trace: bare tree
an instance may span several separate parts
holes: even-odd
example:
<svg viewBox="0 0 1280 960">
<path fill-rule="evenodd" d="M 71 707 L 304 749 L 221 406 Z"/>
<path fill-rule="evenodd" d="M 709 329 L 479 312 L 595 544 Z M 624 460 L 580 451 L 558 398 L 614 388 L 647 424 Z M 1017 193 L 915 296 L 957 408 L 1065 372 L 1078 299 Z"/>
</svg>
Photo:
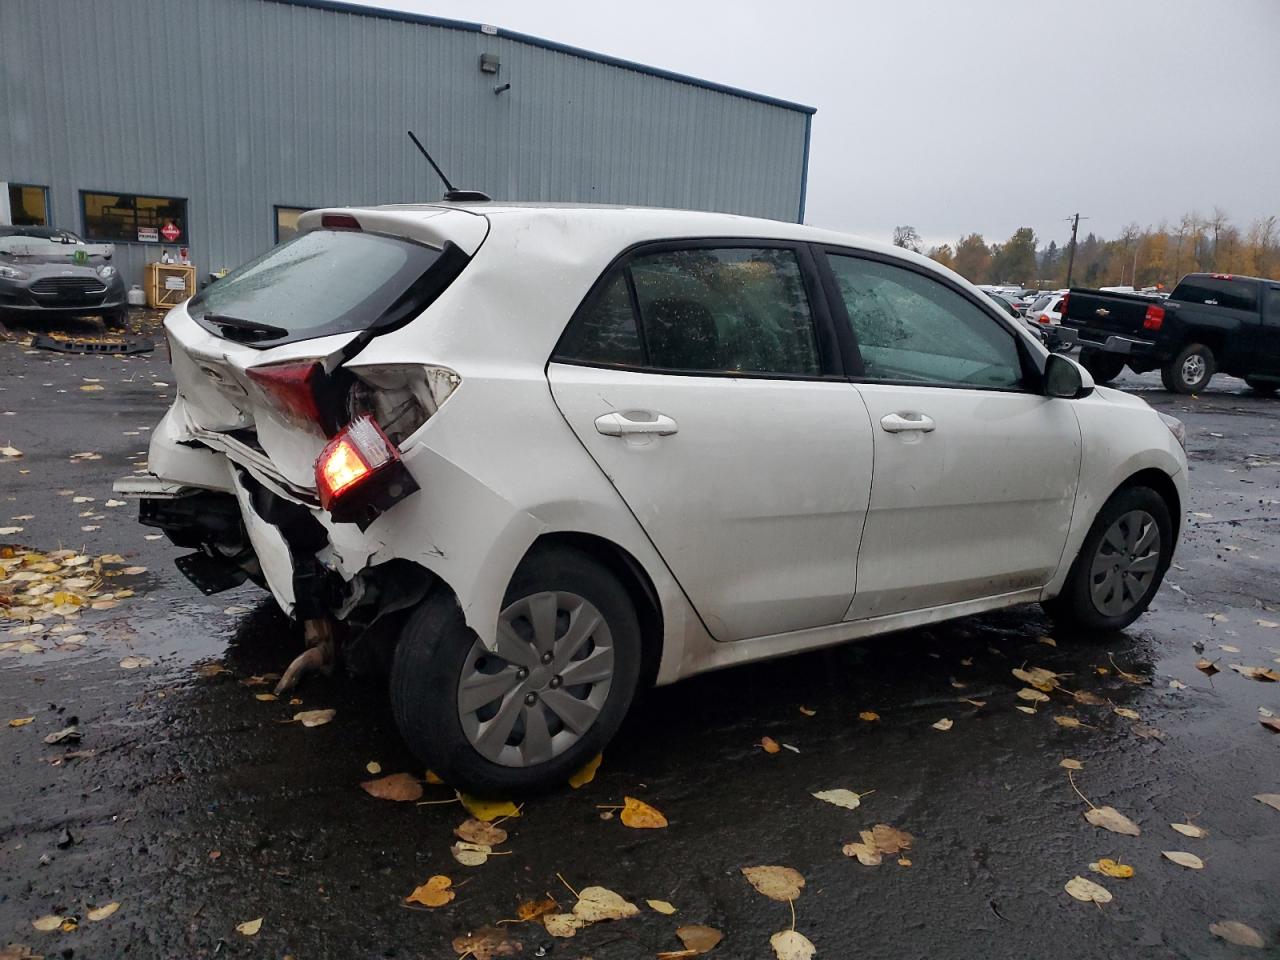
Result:
<svg viewBox="0 0 1280 960">
<path fill-rule="evenodd" d="M 1213 244 L 1207 266 L 1211 269 L 1217 266 L 1219 243 L 1222 232 L 1230 223 L 1230 219 L 1224 210 L 1215 205 L 1212 216 L 1202 225 L 1212 231 Z"/>
<path fill-rule="evenodd" d="M 921 237 L 914 227 L 909 225 L 902 225 L 894 228 L 892 241 L 894 246 L 905 248 L 917 253 L 921 252 Z"/>
</svg>

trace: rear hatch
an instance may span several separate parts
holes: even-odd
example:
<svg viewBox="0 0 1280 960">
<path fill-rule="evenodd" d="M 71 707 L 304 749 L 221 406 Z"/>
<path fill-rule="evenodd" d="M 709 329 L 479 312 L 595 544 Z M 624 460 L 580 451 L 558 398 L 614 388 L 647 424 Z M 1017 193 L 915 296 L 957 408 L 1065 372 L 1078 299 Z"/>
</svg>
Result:
<svg viewBox="0 0 1280 960">
<path fill-rule="evenodd" d="M 351 417 L 353 398 L 374 405 L 368 411 L 395 441 L 407 434 L 396 429 L 397 405 L 416 404 L 418 423 L 433 411 L 431 369 L 406 366 L 372 370 L 363 382 L 342 368 L 375 335 L 398 328 L 420 316 L 461 271 L 485 239 L 487 219 L 454 208 L 425 208 L 315 211 L 300 218 L 300 235 L 237 269 L 167 316 L 166 322 L 178 395 L 174 410 L 189 437 L 252 466 L 302 500 L 315 500 L 314 462 L 336 430 Z"/>
<path fill-rule="evenodd" d="M 1108 336 L 1113 335 L 1151 339 L 1151 334 L 1143 329 L 1148 309 L 1155 302 L 1148 298 L 1123 294 L 1107 293 L 1086 289 L 1072 289 L 1067 298 L 1062 319 L 1063 325 L 1098 336 Z"/>
</svg>

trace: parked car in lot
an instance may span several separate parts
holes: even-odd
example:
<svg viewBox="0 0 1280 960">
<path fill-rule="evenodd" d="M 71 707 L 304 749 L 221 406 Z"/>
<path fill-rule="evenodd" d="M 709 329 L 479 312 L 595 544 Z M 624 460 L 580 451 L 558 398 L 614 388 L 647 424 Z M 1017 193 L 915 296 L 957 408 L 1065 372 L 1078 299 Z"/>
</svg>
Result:
<svg viewBox="0 0 1280 960">
<path fill-rule="evenodd" d="M 1159 369 L 1166 390 L 1183 393 L 1201 392 L 1218 371 L 1242 378 L 1256 391 L 1272 396 L 1280 387 L 1280 281 L 1230 275 L 1197 273 L 1184 276 L 1167 299 L 1083 289 L 1071 289 L 1063 315 L 1063 324 L 1074 331 L 1081 348 L 1080 361 L 1100 383 L 1116 378 L 1126 365 L 1138 373 Z"/>
<path fill-rule="evenodd" d="M 1040 295 L 1029 304 L 1026 313 L 1027 319 L 1039 324 L 1048 325 L 1059 325 L 1061 321 L 1061 304 L 1067 291 L 1057 291 Z"/>
<path fill-rule="evenodd" d="M 1016 604 L 1041 602 L 1056 619 L 1095 631 L 1124 628 L 1147 608 L 1171 559 L 1187 494 L 1182 425 L 1129 395 L 1099 387 L 1072 359 L 1051 354 L 957 275 L 914 253 L 800 225 L 684 211 L 471 202 L 307 212 L 296 237 L 232 272 L 166 317 L 178 394 L 151 439 L 149 474 L 118 480 L 116 490 L 141 498 L 141 519 L 192 551 L 178 563 L 206 593 L 253 577 L 305 628 L 309 663 L 390 659 L 390 694 L 399 730 L 422 760 L 454 786 L 481 791 L 528 791 L 557 785 L 609 743 L 641 686 Z"/>
<path fill-rule="evenodd" d="M 99 314 L 111 325 L 122 325 L 127 311 L 126 292 L 122 278 L 111 262 L 114 250 L 112 245 L 88 244 L 71 232 L 52 228 L 28 226 L 0 226 L 0 315 L 7 313 L 20 315 L 29 319 L 45 316 L 77 314 Z"/>
</svg>

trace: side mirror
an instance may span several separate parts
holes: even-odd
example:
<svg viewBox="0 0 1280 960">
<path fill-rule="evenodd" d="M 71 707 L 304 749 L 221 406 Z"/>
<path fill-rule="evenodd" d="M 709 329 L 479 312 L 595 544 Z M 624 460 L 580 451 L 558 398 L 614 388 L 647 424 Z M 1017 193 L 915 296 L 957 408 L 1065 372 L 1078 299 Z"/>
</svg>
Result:
<svg viewBox="0 0 1280 960">
<path fill-rule="evenodd" d="M 1089 396 L 1094 390 L 1095 385 L 1092 376 L 1078 363 L 1060 354 L 1052 353 L 1047 358 L 1044 373 L 1044 391 L 1047 396 L 1068 399 L 1078 399 Z"/>
</svg>

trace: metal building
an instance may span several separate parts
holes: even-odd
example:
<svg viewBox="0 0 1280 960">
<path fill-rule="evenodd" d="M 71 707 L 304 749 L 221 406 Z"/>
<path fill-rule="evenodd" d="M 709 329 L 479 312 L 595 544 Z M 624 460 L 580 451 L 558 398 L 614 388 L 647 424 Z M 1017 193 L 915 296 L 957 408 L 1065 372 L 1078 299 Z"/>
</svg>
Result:
<svg viewBox="0 0 1280 960">
<path fill-rule="evenodd" d="M 405 135 L 414 129 L 455 185 L 485 191 L 497 199 L 585 201 L 699 208 L 791 220 L 803 219 L 812 108 L 483 25 L 315 0 L 2 0 L 0 39 L 0 222 L 46 222 L 116 246 L 116 263 L 129 282 L 137 282 L 144 263 L 186 246 L 201 275 L 244 262 L 289 233 L 299 211 L 320 206 L 435 200 L 444 192 L 439 180 Z"/>
</svg>

